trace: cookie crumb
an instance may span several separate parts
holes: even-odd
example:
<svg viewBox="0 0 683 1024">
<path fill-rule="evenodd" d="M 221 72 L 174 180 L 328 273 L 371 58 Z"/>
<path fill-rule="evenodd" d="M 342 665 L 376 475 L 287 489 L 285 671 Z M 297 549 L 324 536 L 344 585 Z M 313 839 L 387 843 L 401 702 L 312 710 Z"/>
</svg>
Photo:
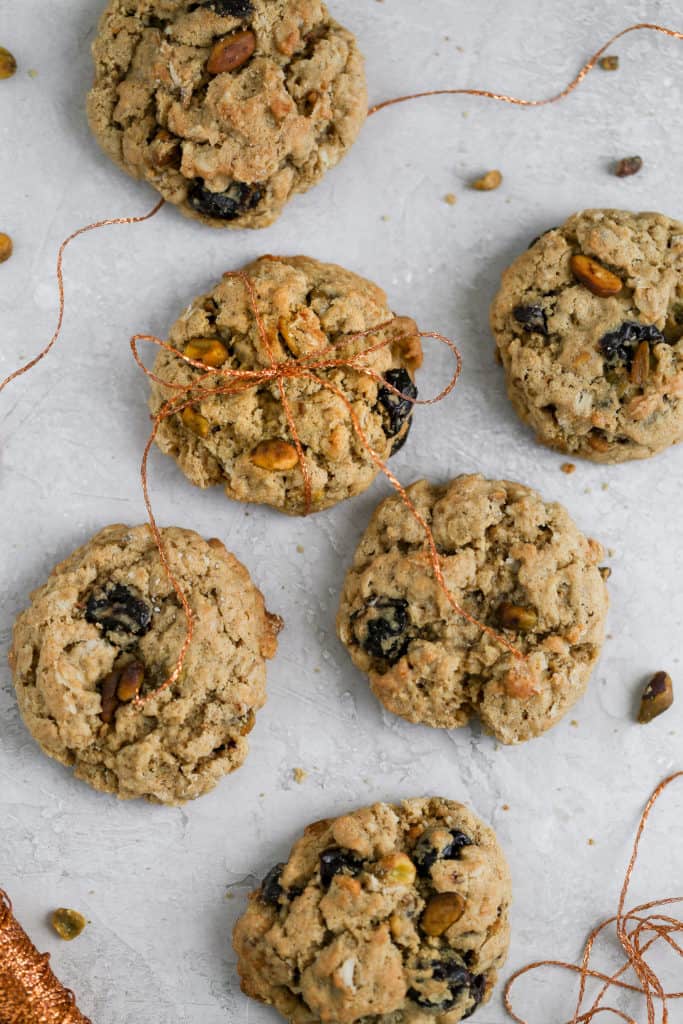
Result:
<svg viewBox="0 0 683 1024">
<path fill-rule="evenodd" d="M 614 548 L 607 548 L 608 556 L 611 558 L 615 557 L 616 552 Z"/>
<path fill-rule="evenodd" d="M 602 57 L 599 61 L 599 65 L 603 71 L 616 71 L 619 67 L 619 55 L 609 55 Z"/>
<path fill-rule="evenodd" d="M 297 553 L 302 554 L 303 554 L 305 550 L 303 545 L 299 544 L 296 547 L 296 549 Z"/>
<path fill-rule="evenodd" d="M 631 176 L 638 173 L 642 169 L 643 161 L 640 156 L 632 156 L 620 159 L 616 164 L 614 170 L 614 174 L 619 177 L 624 177 Z"/>
<path fill-rule="evenodd" d="M 0 46 L 0 80 L 10 78 L 16 73 L 17 67 L 16 60 L 11 52 L 5 48 Z"/>
<path fill-rule="evenodd" d="M 570 725 L 573 727 L 578 728 L 579 724 L 578 720 L 574 719 L 573 718 L 570 722 Z"/>
<path fill-rule="evenodd" d="M 52 926 L 57 934 L 65 941 L 71 941 L 76 938 L 82 933 L 86 926 L 87 922 L 84 916 L 75 910 L 66 908 L 59 908 L 53 912 L 51 919 Z"/>
<path fill-rule="evenodd" d="M 483 191 L 490 191 L 499 188 L 503 179 L 501 172 L 496 169 L 486 172 L 484 175 L 472 182 L 471 187 L 476 190 Z"/>
<path fill-rule="evenodd" d="M 508 804 L 505 804 L 501 806 L 503 811 L 508 811 L 510 810 L 510 806 Z"/>
<path fill-rule="evenodd" d="M 296 767 L 292 772 L 295 782 L 299 784 L 303 783 L 308 776 L 308 772 L 302 768 Z"/>
<path fill-rule="evenodd" d="M 561 471 L 567 475 L 573 474 L 576 470 L 576 465 L 569 462 L 564 462 L 560 467 Z"/>
<path fill-rule="evenodd" d="M 380 218 L 382 222 L 387 222 L 390 220 L 390 216 L 386 214 L 382 214 Z"/>
<path fill-rule="evenodd" d="M 589 846 L 594 846 L 597 844 L 596 843 L 595 839 L 591 837 L 591 838 L 588 839 L 587 842 Z"/>
<path fill-rule="evenodd" d="M 11 237 L 5 233 L 0 233 L 0 263 L 4 263 L 11 257 L 13 250 L 13 243 Z"/>
<path fill-rule="evenodd" d="M 444 202 L 449 205 L 454 206 L 457 201 L 457 197 L 452 193 L 447 193 L 444 197 Z"/>
<path fill-rule="evenodd" d="M 606 492 L 609 488 L 609 483 L 605 482 L 604 481 L 601 485 L 601 489 Z"/>
<path fill-rule="evenodd" d="M 29 69 L 27 73 L 30 78 L 34 79 L 38 77 L 38 71 L 35 69 Z"/>
</svg>

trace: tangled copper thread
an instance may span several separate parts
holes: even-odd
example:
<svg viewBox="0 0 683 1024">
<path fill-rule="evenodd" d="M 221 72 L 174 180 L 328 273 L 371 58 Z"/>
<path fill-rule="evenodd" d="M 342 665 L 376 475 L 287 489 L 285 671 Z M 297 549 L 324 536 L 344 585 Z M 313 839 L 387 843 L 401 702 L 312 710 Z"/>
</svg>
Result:
<svg viewBox="0 0 683 1024">
<path fill-rule="evenodd" d="M 48 954 L 40 954 L 13 915 L 11 900 L 0 888 L 0 1023 L 5 1024 L 92 1024 L 89 1018 L 82 1015 L 76 1006 L 73 992 L 63 987 L 50 968 Z"/>
<path fill-rule="evenodd" d="M 628 1024 L 637 1024 L 634 1018 L 617 1008 L 603 1005 L 603 1000 L 612 986 L 645 996 L 648 1024 L 656 1024 L 656 1005 L 661 1002 L 661 1024 L 667 1024 L 669 1017 L 667 1002 L 683 998 L 683 991 L 666 993 L 657 975 L 646 959 L 645 954 L 658 943 L 665 943 L 673 953 L 683 958 L 683 920 L 662 912 L 662 908 L 683 902 L 683 896 L 651 901 L 628 910 L 624 910 L 629 888 L 638 857 L 640 843 L 653 807 L 666 788 L 678 779 L 683 778 L 683 772 L 677 772 L 663 780 L 653 792 L 642 814 L 620 896 L 617 914 L 595 927 L 588 937 L 580 966 L 556 960 L 546 960 L 533 963 L 515 972 L 507 981 L 504 992 L 504 1000 L 507 1011 L 517 1024 L 528 1024 L 512 1008 L 511 991 L 516 981 L 525 974 L 547 967 L 557 967 L 580 974 L 579 990 L 575 1012 L 568 1024 L 590 1024 L 598 1014 L 609 1013 Z M 616 934 L 627 958 L 616 972 L 610 975 L 590 967 L 591 958 L 596 941 L 610 925 L 615 925 Z M 591 1006 L 583 1011 L 587 985 L 590 978 L 604 982 Z M 630 968 L 636 976 L 638 984 L 625 982 L 622 977 Z"/>
</svg>

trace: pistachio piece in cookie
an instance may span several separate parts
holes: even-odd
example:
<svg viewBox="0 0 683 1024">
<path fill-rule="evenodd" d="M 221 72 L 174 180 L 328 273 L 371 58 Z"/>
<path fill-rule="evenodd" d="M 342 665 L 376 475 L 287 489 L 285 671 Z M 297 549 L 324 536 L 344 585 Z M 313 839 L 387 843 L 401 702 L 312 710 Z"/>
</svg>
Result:
<svg viewBox="0 0 683 1024">
<path fill-rule="evenodd" d="M 610 209 L 582 211 L 538 238 L 504 273 L 501 288 L 491 308 L 491 324 L 506 377 L 508 394 L 519 416 L 535 430 L 539 441 L 556 449 L 606 464 L 649 457 L 683 440 L 683 224 L 658 213 L 635 213 Z"/>
<path fill-rule="evenodd" d="M 475 1013 L 490 998 L 509 946 L 510 875 L 494 833 L 461 804 L 441 798 L 422 798 L 395 805 L 379 803 L 309 827 L 293 847 L 287 860 L 271 869 L 249 900 L 249 907 L 235 925 L 233 940 L 244 993 L 277 1009 L 291 1024 L 385 1024 L 389 1022 L 412 1024 L 456 1024 Z"/>
<path fill-rule="evenodd" d="M 361 540 L 345 580 L 337 620 L 338 633 L 356 666 L 367 675 L 373 692 L 388 710 L 412 722 L 450 729 L 466 725 L 474 715 L 502 743 L 517 743 L 533 738 L 553 726 L 583 694 L 604 641 L 608 596 L 600 564 L 605 554 L 601 545 L 584 537 L 561 504 L 546 502 L 538 493 L 521 484 L 470 475 L 439 486 L 423 481 L 406 489 L 412 505 L 431 528 L 446 585 L 456 604 L 469 618 L 456 612 L 437 580 L 425 551 L 425 535 L 401 497 L 390 497 L 378 506 Z M 452 858 L 467 845 L 467 837 L 429 828 L 416 841 L 413 857 L 419 876 L 431 871 L 441 858 Z"/>
<path fill-rule="evenodd" d="M 243 567 L 218 540 L 207 541 L 192 531 L 176 528 L 160 530 L 169 562 L 193 613 L 193 635 L 178 680 L 161 692 L 155 693 L 172 673 L 186 636 L 186 621 L 176 593 L 165 572 L 149 526 L 106 528 L 55 568 L 45 584 L 31 594 L 31 604 L 15 621 L 10 659 L 20 711 L 31 734 L 46 754 L 74 770 L 75 775 L 95 788 L 125 799 L 143 797 L 158 803 L 179 804 L 211 790 L 221 777 L 244 763 L 255 712 L 265 704 L 265 661 L 274 655 L 281 621 L 266 611 L 262 596 Z"/>
<path fill-rule="evenodd" d="M 127 174 L 146 181 L 185 215 L 215 228 L 263 228 L 275 221 L 291 198 L 315 185 L 352 147 L 365 120 L 368 107 L 364 63 L 353 34 L 337 22 L 320 0 L 107 0 L 93 47 L 95 79 L 87 104 L 90 127 L 105 153 Z"/>
<path fill-rule="evenodd" d="M 185 386 L 190 404 L 160 422 L 155 440 L 162 452 L 172 456 L 190 481 L 201 488 L 220 484 L 231 499 L 270 505 L 292 515 L 323 510 L 366 490 L 378 474 L 378 467 L 353 424 L 360 424 L 366 442 L 385 462 L 398 452 L 408 439 L 418 393 L 414 377 L 422 361 L 421 337 L 413 320 L 393 315 L 385 293 L 376 285 L 343 268 L 304 257 L 264 256 L 243 268 L 253 290 L 258 316 L 243 278 L 227 274 L 210 292 L 195 299 L 173 326 L 168 340 L 173 351 L 161 348 L 155 365 L 150 407 L 154 416 Z M 278 381 L 267 376 L 273 362 L 294 364 L 283 381 L 288 409 L 284 405 Z M 292 431 L 292 421 L 301 444 L 302 464 Z M 250 380 L 259 370 L 267 375 L 262 380 Z M 368 350 L 359 366 L 351 360 Z"/>
</svg>

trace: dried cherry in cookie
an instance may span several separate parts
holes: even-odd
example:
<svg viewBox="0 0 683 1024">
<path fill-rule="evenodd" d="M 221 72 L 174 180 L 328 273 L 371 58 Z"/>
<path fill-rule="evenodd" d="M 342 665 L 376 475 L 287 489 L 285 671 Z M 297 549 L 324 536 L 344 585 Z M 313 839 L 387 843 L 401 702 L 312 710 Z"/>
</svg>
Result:
<svg viewBox="0 0 683 1024">
<path fill-rule="evenodd" d="M 105 634 L 111 633 L 128 634 L 132 637 L 144 636 L 150 628 L 152 620 L 152 609 L 149 603 L 141 598 L 135 589 L 120 583 L 108 583 L 105 587 L 90 593 L 86 604 L 85 617 L 88 622 L 98 625 Z"/>
<path fill-rule="evenodd" d="M 372 691 L 388 710 L 414 723 L 449 729 L 464 726 L 475 714 L 500 742 L 517 743 L 535 737 L 556 723 L 583 694 L 603 643 L 608 600 L 600 565 L 604 552 L 600 544 L 582 535 L 565 509 L 522 484 L 468 475 L 439 486 L 422 481 L 406 489 L 409 501 L 429 525 L 438 551 L 448 593 L 439 585 L 425 550 L 425 530 L 417 527 L 410 507 L 398 495 L 380 503 L 361 540 L 345 580 L 337 620 L 338 633 L 356 666 L 367 674 Z M 416 864 L 425 861 L 419 844 Z"/>
<path fill-rule="evenodd" d="M 354 854 L 347 850 L 334 847 L 323 851 L 320 855 L 320 877 L 322 888 L 327 889 L 336 875 L 343 874 L 353 876 L 358 874 L 362 869 L 362 862 Z"/>
<path fill-rule="evenodd" d="M 372 378 L 351 366 L 322 366 L 312 374 L 288 378 L 286 388 L 289 409 L 299 437 L 310 486 L 308 505 L 305 482 L 288 415 L 276 382 L 269 378 L 238 394 L 193 394 L 193 404 L 162 420 L 155 438 L 160 449 L 175 459 L 186 476 L 200 488 L 221 484 L 230 499 L 267 504 L 293 515 L 323 510 L 366 490 L 378 474 L 377 466 L 355 430 L 353 416 L 359 422 L 368 445 L 386 462 L 407 436 L 413 405 L 404 397 L 391 393 L 382 380 L 395 384 L 405 396 L 416 394 L 413 377 L 423 358 L 419 333 L 412 319 L 393 316 L 386 295 L 377 285 L 343 268 L 304 257 L 264 256 L 243 268 L 253 287 L 257 310 L 269 343 L 264 342 L 245 280 L 227 275 L 207 294 L 198 297 L 186 308 L 171 330 L 169 343 L 179 354 L 164 349 L 159 352 L 153 373 L 169 387 L 153 380 L 150 406 L 155 417 L 180 386 L 190 389 L 204 371 L 188 364 L 180 354 L 215 368 L 237 372 L 263 370 L 272 357 L 278 362 L 310 359 L 320 353 L 334 363 L 372 349 L 362 360 L 373 373 Z M 216 377 L 215 384 L 227 385 L 229 377 Z"/>
<path fill-rule="evenodd" d="M 283 894 L 283 890 L 280 882 L 282 870 L 285 865 L 281 863 L 274 866 L 265 877 L 262 882 L 260 892 L 260 897 L 263 902 L 269 904 L 274 905 L 278 904 Z"/>
<path fill-rule="evenodd" d="M 437 860 L 445 860 L 458 859 L 463 848 L 472 845 L 472 839 L 460 830 L 447 830 L 441 827 L 426 830 L 419 838 L 412 852 L 412 857 L 421 876 L 427 876 Z"/>
<path fill-rule="evenodd" d="M 265 664 L 275 653 L 281 620 L 266 611 L 262 597 L 245 568 L 216 540 L 207 541 L 188 529 L 164 528 L 161 533 L 169 563 L 193 611 L 193 636 L 177 680 L 157 695 L 153 693 L 171 675 L 186 636 L 186 621 L 175 590 L 165 571 L 149 526 L 105 528 L 54 569 L 44 585 L 32 593 L 31 602 L 15 623 L 10 659 L 19 708 L 29 730 L 45 753 L 74 770 L 75 775 L 95 788 L 125 799 L 144 797 L 155 802 L 177 805 L 211 790 L 222 776 L 242 765 L 248 751 L 247 734 L 265 700 Z M 147 702 L 142 709 L 134 701 L 139 695 Z"/>
<path fill-rule="evenodd" d="M 409 1021 L 413 1024 L 428 1024 L 446 1014 L 449 1024 L 463 1020 L 489 999 L 508 951 L 510 888 L 508 869 L 494 833 L 462 805 L 439 797 L 403 801 L 399 806 L 381 803 L 311 825 L 293 847 L 279 874 L 276 899 L 264 900 L 265 883 L 249 897 L 249 907 L 235 925 L 233 940 L 244 993 L 274 1007 L 290 1022 L 364 1024 Z M 457 865 L 445 861 L 429 875 L 416 874 L 413 861 L 416 834 L 445 836 L 442 846 L 466 835 L 470 844 L 460 845 Z M 435 906 L 449 904 L 457 908 L 445 927 L 423 929 Z"/>
<path fill-rule="evenodd" d="M 546 336 L 548 332 L 546 318 L 543 308 L 539 305 L 533 305 L 523 306 L 519 305 L 513 311 L 514 318 L 527 333 L 538 333 Z"/>
<path fill-rule="evenodd" d="M 606 333 L 600 340 L 599 345 L 607 360 L 613 364 L 621 364 L 630 368 L 633 362 L 639 344 L 646 341 L 650 346 L 665 343 L 666 339 L 660 330 L 652 324 L 643 324 L 632 321 L 625 321 L 616 330 Z"/>
<path fill-rule="evenodd" d="M 145 180 L 185 215 L 215 228 L 263 228 L 275 221 L 289 200 L 316 184 L 350 150 L 366 118 L 368 107 L 364 63 L 353 34 L 335 21 L 321 0 L 173 0 L 108 0 L 93 47 L 95 81 L 87 102 L 90 127 L 105 153 L 130 176 Z"/>
<path fill-rule="evenodd" d="M 367 605 L 364 613 L 355 613 L 354 630 L 357 636 L 362 636 L 361 643 L 363 647 L 369 654 L 394 664 L 406 653 L 410 640 L 407 632 L 409 624 L 408 603 L 402 599 L 385 599 L 373 598 Z"/>
<path fill-rule="evenodd" d="M 190 6 L 193 8 L 206 8 L 221 16 L 244 19 L 250 16 L 254 13 L 254 7 L 251 0 L 202 0 L 204 1 Z"/>
<path fill-rule="evenodd" d="M 543 235 L 504 272 L 501 288 L 491 307 L 491 325 L 506 378 L 508 394 L 520 418 L 534 429 L 539 441 L 558 450 L 600 462 L 611 463 L 650 457 L 683 439 L 683 332 L 679 321 L 683 284 L 683 223 L 661 214 L 608 210 L 585 210 Z"/>
<path fill-rule="evenodd" d="M 188 191 L 188 204 L 196 211 L 208 217 L 220 220 L 229 221 L 235 220 L 250 210 L 256 208 L 261 200 L 263 193 L 260 185 L 250 185 L 240 182 L 232 182 L 225 190 L 218 192 L 209 190 L 201 179 L 196 179 Z"/>
<path fill-rule="evenodd" d="M 435 1012 L 444 1013 L 452 1009 L 463 994 L 469 994 L 473 986 L 473 977 L 458 957 L 452 956 L 447 958 L 430 960 L 419 964 L 416 970 L 413 985 L 408 994 L 410 998 L 420 1006 Z M 471 1014 L 468 1010 L 461 1019 Z"/>
<path fill-rule="evenodd" d="M 413 380 L 405 369 L 390 370 L 384 375 L 384 379 L 402 394 L 398 395 L 389 388 L 381 387 L 378 393 L 378 401 L 386 412 L 384 430 L 388 437 L 395 437 L 403 428 L 412 415 L 414 404 L 413 400 L 417 398 L 418 392 Z"/>
</svg>

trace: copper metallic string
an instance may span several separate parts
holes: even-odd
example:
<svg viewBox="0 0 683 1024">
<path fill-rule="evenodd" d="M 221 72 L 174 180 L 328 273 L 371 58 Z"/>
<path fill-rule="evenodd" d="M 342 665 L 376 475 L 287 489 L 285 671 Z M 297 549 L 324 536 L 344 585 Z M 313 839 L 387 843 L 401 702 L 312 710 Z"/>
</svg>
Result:
<svg viewBox="0 0 683 1024">
<path fill-rule="evenodd" d="M 224 277 L 238 279 L 244 284 L 268 362 L 267 366 L 250 370 L 210 367 L 199 360 L 192 359 L 154 335 L 135 335 L 130 342 L 135 361 L 148 378 L 176 394 L 165 402 L 153 420 L 153 427 L 144 450 L 141 466 L 142 488 L 150 526 L 168 578 L 181 602 L 187 621 L 186 637 L 173 670 L 160 687 L 136 701 L 139 707 L 156 697 L 178 679 L 192 637 L 193 617 L 189 604 L 170 566 L 152 508 L 148 478 L 148 459 L 161 423 L 204 399 L 218 395 L 233 396 L 270 383 L 277 384 L 285 416 L 298 457 L 304 490 L 304 513 L 309 514 L 312 508 L 310 471 L 287 393 L 286 382 L 294 380 L 307 380 L 333 393 L 345 407 L 358 440 L 377 469 L 385 475 L 423 531 L 431 567 L 438 586 L 456 613 L 488 635 L 520 661 L 525 661 L 524 655 L 505 637 L 472 616 L 459 605 L 446 583 L 436 543 L 429 525 L 410 498 L 407 492 L 371 444 L 351 403 L 342 390 L 318 373 L 338 368 L 346 368 L 367 376 L 413 405 L 432 405 L 445 399 L 455 388 L 462 369 L 462 359 L 454 342 L 437 333 L 418 332 L 422 339 L 430 338 L 444 344 L 454 356 L 456 368 L 449 382 L 435 398 L 424 400 L 409 398 L 363 362 L 368 356 L 394 343 L 397 336 L 389 330 L 397 321 L 393 319 L 365 331 L 348 334 L 336 343 L 307 356 L 278 361 L 258 305 L 253 282 L 244 272 L 227 272 Z M 202 372 L 196 379 L 188 384 L 166 381 L 145 366 L 138 349 L 140 342 L 150 343 Z M 385 337 L 354 354 L 340 355 L 345 347 L 364 338 L 373 338 L 388 331 Z M 217 377 L 225 382 L 216 384 Z"/>
<path fill-rule="evenodd" d="M 507 1011 L 517 1024 L 529 1024 L 513 1010 L 511 992 L 517 980 L 525 974 L 549 967 L 558 968 L 576 973 L 580 978 L 576 1009 L 567 1024 L 589 1024 L 600 1014 L 610 1014 L 626 1024 L 639 1024 L 634 1018 L 617 1007 L 604 1005 L 604 999 L 611 988 L 640 994 L 644 997 L 647 1013 L 647 1024 L 657 1024 L 657 1006 L 661 1009 L 660 1024 L 667 1024 L 670 1020 L 668 1004 L 674 1000 L 683 999 L 683 990 L 666 993 L 655 971 L 646 959 L 646 953 L 656 945 L 664 943 L 675 954 L 683 958 L 683 919 L 666 914 L 663 909 L 683 903 L 683 896 L 656 900 L 625 910 L 628 892 L 639 854 L 639 848 L 647 823 L 655 804 L 667 787 L 683 776 L 683 772 L 677 772 L 662 781 L 653 792 L 642 814 L 621 891 L 616 915 L 597 925 L 588 936 L 580 965 L 557 960 L 545 960 L 532 963 L 514 973 L 505 985 L 504 1000 Z M 616 935 L 627 959 L 616 972 L 607 974 L 590 966 L 596 942 L 611 926 L 615 927 Z M 591 1005 L 584 1010 L 588 980 L 594 979 L 603 983 Z M 629 969 L 636 977 L 632 982 L 624 981 L 623 977 Z"/>
<path fill-rule="evenodd" d="M 14 916 L 11 903 L 7 895 L 0 888 L 0 1024 L 93 1024 L 90 1020 L 81 1014 L 76 1005 L 73 993 L 62 986 L 49 967 L 49 954 L 40 954 Z"/>
<path fill-rule="evenodd" d="M 383 109 L 417 99 L 445 95 L 466 95 L 485 98 L 525 107 L 537 107 L 551 104 L 560 101 L 576 89 L 592 70 L 600 58 L 616 41 L 630 33 L 643 30 L 653 31 L 677 39 L 683 39 L 683 33 L 652 23 L 643 22 L 632 25 L 614 35 L 593 54 L 567 86 L 557 94 L 544 99 L 525 99 L 487 90 L 471 88 L 437 89 L 405 95 L 381 102 L 371 107 L 368 112 L 369 117 Z"/>
<path fill-rule="evenodd" d="M 72 241 L 82 235 L 100 228 L 115 225 L 124 225 L 141 223 L 150 219 L 160 210 L 164 203 L 163 198 L 147 214 L 135 217 L 117 218 L 98 221 L 80 228 L 67 237 L 59 247 L 56 268 L 56 275 L 58 286 L 58 317 L 55 330 L 48 344 L 33 358 L 8 376 L 0 382 L 0 393 L 11 382 L 29 371 L 48 355 L 58 339 L 62 328 L 65 309 L 65 294 L 63 272 L 63 259 L 65 251 Z"/>
</svg>

